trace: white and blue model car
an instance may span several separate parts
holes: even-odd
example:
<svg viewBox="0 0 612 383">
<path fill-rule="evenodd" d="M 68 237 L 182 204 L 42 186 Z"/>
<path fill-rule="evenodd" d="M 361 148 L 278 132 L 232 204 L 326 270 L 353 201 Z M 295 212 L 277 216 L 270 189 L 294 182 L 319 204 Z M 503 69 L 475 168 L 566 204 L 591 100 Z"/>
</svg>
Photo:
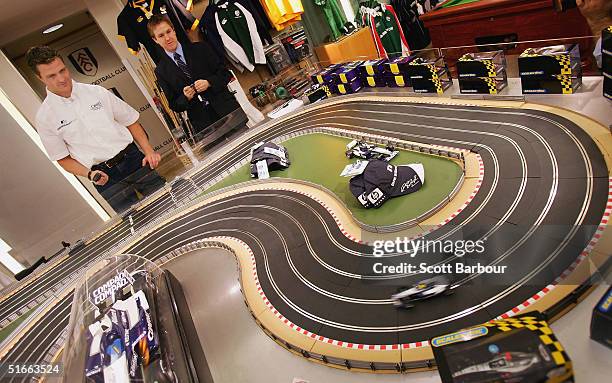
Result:
<svg viewBox="0 0 612 383">
<path fill-rule="evenodd" d="M 421 281 L 413 286 L 399 288 L 397 293 L 391 296 L 394 306 L 398 308 L 410 308 L 414 307 L 414 302 L 431 298 L 444 294 L 447 295 L 452 293 L 450 279 L 446 276 L 440 275 Z"/>
</svg>

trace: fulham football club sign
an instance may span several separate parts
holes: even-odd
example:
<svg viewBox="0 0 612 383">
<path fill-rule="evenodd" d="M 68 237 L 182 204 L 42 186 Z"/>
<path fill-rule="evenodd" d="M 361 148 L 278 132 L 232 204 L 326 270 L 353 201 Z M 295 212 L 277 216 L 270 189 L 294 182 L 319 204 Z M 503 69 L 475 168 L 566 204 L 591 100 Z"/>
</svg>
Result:
<svg viewBox="0 0 612 383">
<path fill-rule="evenodd" d="M 98 63 L 96 59 L 88 47 L 84 47 L 74 51 L 68 55 L 69 60 L 78 72 L 84 75 L 89 76 L 95 76 L 97 72 L 98 68 Z"/>
</svg>

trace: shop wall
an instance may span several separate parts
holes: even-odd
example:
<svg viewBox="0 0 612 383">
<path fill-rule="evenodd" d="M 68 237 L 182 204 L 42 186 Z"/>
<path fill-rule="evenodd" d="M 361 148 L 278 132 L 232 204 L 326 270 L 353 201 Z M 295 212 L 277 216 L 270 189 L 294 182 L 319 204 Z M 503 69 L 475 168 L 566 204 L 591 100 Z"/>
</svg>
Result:
<svg viewBox="0 0 612 383">
<path fill-rule="evenodd" d="M 34 262 L 42 256 L 48 256 L 60 249 L 62 240 L 73 242 L 91 232 L 103 222 L 99 217 L 74 189 L 32 140 L 27 135 L 4 107 L 0 106 L 0 190 L 0 235 L 13 249 L 10 253 L 13 257 L 26 266 Z"/>
</svg>

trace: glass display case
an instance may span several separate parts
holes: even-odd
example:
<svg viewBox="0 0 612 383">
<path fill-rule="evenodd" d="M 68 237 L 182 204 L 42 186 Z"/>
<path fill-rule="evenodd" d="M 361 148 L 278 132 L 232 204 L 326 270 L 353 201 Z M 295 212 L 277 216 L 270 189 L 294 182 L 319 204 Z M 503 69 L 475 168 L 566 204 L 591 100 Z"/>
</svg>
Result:
<svg viewBox="0 0 612 383">
<path fill-rule="evenodd" d="M 161 269 L 149 260 L 135 255 L 119 255 L 102 259 L 87 270 L 75 288 L 67 339 L 63 355 L 64 371 L 63 382 L 195 382 L 200 381 L 191 358 L 191 349 L 184 331 L 182 316 L 189 315 L 183 309 L 179 315 L 177 299 L 182 294 L 171 281 L 167 271 Z"/>
</svg>

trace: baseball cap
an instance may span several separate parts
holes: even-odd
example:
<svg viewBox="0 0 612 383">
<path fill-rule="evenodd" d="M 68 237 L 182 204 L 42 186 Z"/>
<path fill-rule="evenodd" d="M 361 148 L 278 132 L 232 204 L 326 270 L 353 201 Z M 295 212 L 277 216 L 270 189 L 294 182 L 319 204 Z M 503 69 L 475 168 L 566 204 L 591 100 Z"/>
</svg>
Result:
<svg viewBox="0 0 612 383">
<path fill-rule="evenodd" d="M 371 160 L 361 174 L 355 176 L 349 181 L 349 185 L 351 192 L 365 208 L 379 208 L 387 199 L 412 193 L 418 191 L 422 186 L 425 179 L 423 164 L 411 164 L 396 166 L 381 160 Z"/>
</svg>

